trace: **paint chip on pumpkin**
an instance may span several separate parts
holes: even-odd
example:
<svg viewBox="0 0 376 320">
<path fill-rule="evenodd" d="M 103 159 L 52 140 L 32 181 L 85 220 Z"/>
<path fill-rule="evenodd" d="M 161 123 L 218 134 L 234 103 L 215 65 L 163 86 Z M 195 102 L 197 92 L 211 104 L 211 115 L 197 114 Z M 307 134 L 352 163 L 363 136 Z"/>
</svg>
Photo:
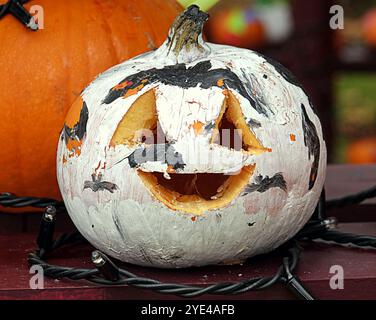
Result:
<svg viewBox="0 0 376 320">
<path fill-rule="evenodd" d="M 204 125 L 205 124 L 199 121 L 194 121 L 194 122 L 191 126 L 193 129 L 196 136 L 200 135 L 202 133 Z"/>
</svg>

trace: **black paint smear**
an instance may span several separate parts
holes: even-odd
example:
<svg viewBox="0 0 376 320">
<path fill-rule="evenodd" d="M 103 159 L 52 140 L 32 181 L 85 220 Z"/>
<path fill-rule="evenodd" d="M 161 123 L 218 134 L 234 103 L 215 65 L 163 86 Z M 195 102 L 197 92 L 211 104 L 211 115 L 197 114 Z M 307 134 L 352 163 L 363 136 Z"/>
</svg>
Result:
<svg viewBox="0 0 376 320">
<path fill-rule="evenodd" d="M 261 123 L 256 120 L 252 119 L 251 118 L 248 122 L 248 125 L 252 128 L 259 128 L 261 127 Z"/>
<path fill-rule="evenodd" d="M 182 155 L 176 152 L 172 144 L 156 144 L 136 149 L 131 155 L 127 157 L 129 162 L 130 167 L 134 168 L 140 166 L 140 165 L 149 161 L 151 162 L 160 161 L 161 163 L 165 163 L 172 166 L 174 170 L 183 169 L 186 165 L 182 159 Z"/>
<path fill-rule="evenodd" d="M 256 84 L 256 87 L 260 90 L 253 90 L 256 91 L 261 91 L 263 87 L 260 84 L 257 79 L 253 74 L 249 74 L 245 68 L 241 68 L 240 70 L 244 80 L 247 84 L 248 89 L 249 88 L 254 88 Z M 259 106 L 264 109 L 267 104 L 263 100 L 263 96 L 260 96 L 255 93 L 251 93 L 253 99 L 257 104 Z M 269 109 L 268 111 L 272 114 L 275 114 L 273 110 Z"/>
<path fill-rule="evenodd" d="M 255 177 L 255 182 L 251 184 L 248 185 L 245 189 L 243 195 L 256 191 L 262 193 L 266 191 L 271 188 L 275 188 L 276 187 L 281 189 L 286 192 L 287 190 L 286 182 L 282 174 L 281 173 L 277 173 L 272 177 L 270 178 L 267 174 L 264 178 L 261 174 Z"/>
<path fill-rule="evenodd" d="M 303 92 L 305 93 L 308 98 L 308 101 L 310 106 L 312 110 L 315 114 L 316 115 L 318 116 L 318 114 L 313 104 L 311 99 L 308 94 L 305 90 L 306 89 L 302 88 Z"/>
<path fill-rule="evenodd" d="M 85 181 L 84 184 L 84 189 L 90 189 L 94 192 L 103 191 L 108 191 L 111 193 L 118 189 L 117 185 L 113 183 L 105 181 L 102 181 L 102 176 L 100 173 L 97 177 L 94 173 L 92 176 L 92 181 Z"/>
<path fill-rule="evenodd" d="M 259 113 L 267 116 L 268 113 L 264 106 L 253 96 L 249 88 L 245 88 L 244 84 L 235 73 L 228 69 L 217 69 L 209 70 L 212 66 L 211 61 L 202 61 L 191 67 L 187 68 L 185 64 L 178 64 L 165 67 L 161 69 L 154 68 L 136 73 L 122 80 L 119 84 L 125 87 L 120 89 L 112 88 L 102 103 L 109 104 L 123 96 L 130 90 L 138 87 L 144 85 L 152 84 L 158 82 L 168 85 L 177 86 L 183 88 L 189 88 L 199 86 L 205 90 L 214 86 L 222 88 L 230 88 L 235 90 L 250 102 L 253 108 Z M 223 80 L 223 85 L 219 85 L 218 80 Z"/>
<path fill-rule="evenodd" d="M 213 121 L 209 123 L 205 126 L 205 130 L 207 131 L 211 131 L 210 130 L 215 128 L 215 121 Z"/>
<path fill-rule="evenodd" d="M 309 190 L 312 189 L 316 181 L 319 164 L 320 152 L 320 143 L 316 128 L 313 122 L 309 118 L 304 105 L 301 103 L 302 115 L 302 125 L 304 136 L 304 142 L 308 149 L 308 159 L 314 158 L 311 168 L 309 182 Z"/>
<path fill-rule="evenodd" d="M 68 143 L 69 139 L 74 140 L 79 139 L 77 140 L 82 140 L 86 133 L 89 114 L 87 106 L 85 102 L 84 101 L 80 114 L 80 118 L 78 122 L 72 128 L 68 127 L 65 123 L 63 130 L 65 142 Z"/>
</svg>

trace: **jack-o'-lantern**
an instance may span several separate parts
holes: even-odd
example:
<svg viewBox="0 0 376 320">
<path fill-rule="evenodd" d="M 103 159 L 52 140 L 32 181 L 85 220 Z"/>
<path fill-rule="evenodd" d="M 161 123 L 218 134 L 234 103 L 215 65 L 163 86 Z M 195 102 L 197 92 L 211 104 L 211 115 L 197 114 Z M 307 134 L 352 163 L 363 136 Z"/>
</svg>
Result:
<svg viewBox="0 0 376 320">
<path fill-rule="evenodd" d="M 310 101 L 294 77 L 278 63 L 253 51 L 226 46 L 205 43 L 201 37 L 202 28 L 208 16 L 196 6 L 191 6 L 175 20 L 165 43 L 158 49 L 122 63 L 103 73 L 86 88 L 69 112 L 59 141 L 57 161 L 59 185 L 70 216 L 82 234 L 96 247 L 108 254 L 124 261 L 147 266 L 170 267 L 182 267 L 237 262 L 254 255 L 272 250 L 293 236 L 310 218 L 318 201 L 324 181 L 326 162 L 326 149 L 319 120 L 311 106 Z"/>
</svg>

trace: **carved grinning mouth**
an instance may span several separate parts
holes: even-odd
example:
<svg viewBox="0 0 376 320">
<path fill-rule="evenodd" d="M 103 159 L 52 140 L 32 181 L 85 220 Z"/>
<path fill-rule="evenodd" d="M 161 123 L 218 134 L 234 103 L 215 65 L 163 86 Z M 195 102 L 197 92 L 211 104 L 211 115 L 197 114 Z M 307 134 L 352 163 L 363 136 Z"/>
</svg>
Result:
<svg viewBox="0 0 376 320">
<path fill-rule="evenodd" d="M 140 179 L 154 197 L 171 209 L 198 215 L 208 210 L 218 209 L 227 205 L 240 194 L 248 183 L 255 169 L 255 165 L 249 165 L 243 167 L 238 173 L 229 175 L 221 173 L 185 173 L 184 170 L 177 172 L 170 165 L 168 170 L 169 180 L 162 172 L 149 172 L 137 170 Z M 245 120 L 238 101 L 231 91 L 225 90 L 225 99 L 219 115 L 215 122 L 211 143 L 249 154 L 259 154 L 270 150 L 263 147 L 251 130 Z M 160 136 L 156 137 L 158 125 L 154 90 L 149 90 L 137 99 L 120 122 L 111 140 L 110 145 L 124 144 L 135 146 L 146 141 L 155 145 L 157 140 L 161 143 Z M 222 132 L 226 130 L 230 133 L 229 139 L 224 140 Z M 154 136 L 144 137 L 145 129 Z"/>
<path fill-rule="evenodd" d="M 255 165 L 243 167 L 239 174 L 231 175 L 209 173 L 187 174 L 170 174 L 170 180 L 164 178 L 162 173 L 138 171 L 139 176 L 145 185 L 155 197 L 171 209 L 199 215 L 208 210 L 214 210 L 225 206 L 231 202 L 244 188 L 248 183 L 254 171 Z"/>
</svg>

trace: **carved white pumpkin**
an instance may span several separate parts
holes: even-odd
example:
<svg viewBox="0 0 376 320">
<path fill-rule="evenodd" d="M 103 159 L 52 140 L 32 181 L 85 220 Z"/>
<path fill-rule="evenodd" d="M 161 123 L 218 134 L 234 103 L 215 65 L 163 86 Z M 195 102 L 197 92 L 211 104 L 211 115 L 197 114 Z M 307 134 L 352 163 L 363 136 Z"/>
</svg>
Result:
<svg viewBox="0 0 376 320">
<path fill-rule="evenodd" d="M 276 248 L 294 235 L 311 217 L 323 187 L 326 165 L 326 149 L 319 120 L 314 111 L 308 98 L 293 76 L 278 63 L 253 51 L 203 42 L 201 35 L 203 25 L 208 16 L 192 5 L 175 22 L 165 43 L 158 49 L 127 61 L 103 73 L 86 88 L 70 110 L 59 142 L 57 161 L 59 185 L 70 216 L 79 230 L 95 247 L 112 256 L 124 261 L 147 266 L 170 267 L 182 267 L 235 262 Z"/>
</svg>

